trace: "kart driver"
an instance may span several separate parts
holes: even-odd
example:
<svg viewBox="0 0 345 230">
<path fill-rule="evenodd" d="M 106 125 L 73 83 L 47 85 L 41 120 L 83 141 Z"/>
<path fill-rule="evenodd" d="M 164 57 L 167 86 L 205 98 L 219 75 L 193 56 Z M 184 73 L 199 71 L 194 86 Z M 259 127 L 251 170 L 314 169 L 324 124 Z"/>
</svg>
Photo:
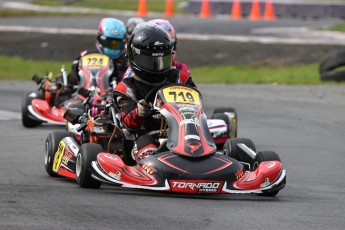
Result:
<svg viewBox="0 0 345 230">
<path fill-rule="evenodd" d="M 127 68 L 127 60 L 125 57 L 126 29 L 124 23 L 118 19 L 114 18 L 104 18 L 100 20 L 98 27 L 98 31 L 96 43 L 96 50 L 90 51 L 87 50 L 80 52 L 79 56 L 73 61 L 72 65 L 72 69 L 68 77 L 68 85 L 64 87 L 62 92 L 56 97 L 51 97 L 53 101 L 49 104 L 55 105 L 59 105 L 63 101 L 67 100 L 71 97 L 73 92 L 76 90 L 74 86 L 78 85 L 80 81 L 79 70 L 79 60 L 84 56 L 91 53 L 99 53 L 104 54 L 110 57 L 113 61 L 114 70 L 110 78 L 110 83 L 115 79 L 118 83 L 122 80 L 124 73 Z M 58 87 L 62 85 L 62 76 L 57 76 L 56 80 Z M 37 79 L 36 82 L 42 79 Z"/>
<path fill-rule="evenodd" d="M 172 64 L 172 68 L 179 69 L 177 70 L 188 72 L 186 73 L 190 73 L 190 71 L 189 67 L 185 63 L 179 62 L 175 60 L 177 52 L 177 39 L 175 29 L 169 21 L 164 19 L 154 19 L 149 21 L 147 21 L 153 23 L 164 29 L 170 36 L 171 43 L 173 44 L 173 49 Z M 131 69 L 130 66 L 126 71 L 124 75 L 124 78 L 131 77 L 135 74 L 134 73 Z M 132 32 L 134 29 L 135 28 L 132 28 Z"/>
<path fill-rule="evenodd" d="M 128 63 L 134 73 L 134 77 L 126 78 L 116 86 L 114 94 L 117 105 L 121 113 L 121 120 L 128 130 L 134 132 L 138 138 L 132 152 L 132 157 L 137 161 L 148 155 L 155 153 L 159 146 L 159 142 L 153 137 L 146 134 L 150 131 L 155 130 L 159 130 L 160 124 L 160 120 L 154 118 L 148 102 L 144 98 L 150 91 L 158 86 L 163 86 L 170 83 L 181 83 L 196 87 L 192 80 L 191 75 L 187 72 L 172 68 L 173 49 L 173 45 L 170 41 L 170 36 L 166 31 L 157 25 L 151 22 L 145 22 L 137 26 L 128 41 L 127 48 Z"/>
<path fill-rule="evenodd" d="M 138 17 L 132 17 L 128 19 L 126 23 L 126 35 L 127 39 L 129 38 L 137 24 L 145 22 L 146 21 L 142 18 Z"/>
</svg>

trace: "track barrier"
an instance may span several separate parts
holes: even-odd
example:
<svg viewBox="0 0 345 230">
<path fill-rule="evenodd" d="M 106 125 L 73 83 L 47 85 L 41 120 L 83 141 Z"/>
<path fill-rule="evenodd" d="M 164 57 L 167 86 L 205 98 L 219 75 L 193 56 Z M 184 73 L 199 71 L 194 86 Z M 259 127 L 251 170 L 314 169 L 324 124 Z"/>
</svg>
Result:
<svg viewBox="0 0 345 230">
<path fill-rule="evenodd" d="M 237 20 L 242 18 L 242 9 L 241 5 L 240 0 L 234 0 L 232 5 L 231 16 L 230 14 L 231 19 Z"/>
<path fill-rule="evenodd" d="M 211 17 L 210 7 L 209 0 L 203 0 L 201 4 L 200 13 L 199 12 L 199 17 L 203 18 L 207 18 Z"/>
<path fill-rule="evenodd" d="M 147 4 L 146 0 L 139 0 L 138 5 L 137 16 L 142 17 L 148 16 L 147 15 Z"/>
<path fill-rule="evenodd" d="M 272 21 L 276 20 L 276 17 L 273 4 L 272 1 L 273 0 L 266 0 L 264 12 L 264 20 Z"/>
<path fill-rule="evenodd" d="M 251 7 L 251 9 L 249 17 L 250 20 L 254 20 L 256 21 L 261 19 L 260 3 L 259 0 L 253 0 Z"/>
<path fill-rule="evenodd" d="M 171 17 L 174 16 L 174 1 L 172 0 L 166 0 L 165 9 L 165 16 Z"/>
</svg>

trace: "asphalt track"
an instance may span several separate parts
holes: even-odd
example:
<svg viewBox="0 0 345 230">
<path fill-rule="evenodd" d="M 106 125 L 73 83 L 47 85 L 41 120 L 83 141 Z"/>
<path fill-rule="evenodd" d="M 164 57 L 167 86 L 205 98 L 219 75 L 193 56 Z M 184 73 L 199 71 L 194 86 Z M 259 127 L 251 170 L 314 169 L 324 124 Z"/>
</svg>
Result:
<svg viewBox="0 0 345 230">
<path fill-rule="evenodd" d="M 44 141 L 49 132 L 62 128 L 46 125 L 33 129 L 25 129 L 16 115 L 0 121 L 0 144 L 1 148 L 0 163 L 0 229 L 224 229 L 345 229 L 345 195 L 344 188 L 345 162 L 343 145 L 344 141 L 344 110 L 345 106 L 343 86 L 304 86 L 246 85 L 200 85 L 208 115 L 217 106 L 232 106 L 237 109 L 239 117 L 239 136 L 250 138 L 255 142 L 258 150 L 274 150 L 280 154 L 287 173 L 287 185 L 274 199 L 250 195 L 189 196 L 125 189 L 103 185 L 100 190 L 80 189 L 74 181 L 58 178 L 50 178 L 45 171 L 43 161 Z M 25 81 L 0 81 L 0 110 L 10 111 L 18 115 L 20 111 L 21 96 L 23 92 L 35 89 L 34 83 Z"/>
<path fill-rule="evenodd" d="M 261 197 L 252 195 L 189 196 L 125 189 L 103 185 L 100 190 L 80 189 L 74 181 L 58 178 L 51 178 L 45 173 L 43 161 L 44 142 L 49 132 L 63 128 L 45 125 L 34 129 L 25 129 L 19 118 L 22 93 L 37 89 L 32 81 L 0 81 L 0 229 L 168 229 L 345 229 L 345 186 L 344 129 L 345 96 L 344 85 L 322 86 L 232 85 L 198 85 L 203 95 L 207 115 L 216 107 L 231 106 L 237 110 L 239 117 L 239 137 L 247 137 L 255 142 L 258 150 L 274 150 L 280 155 L 287 173 L 287 186 L 274 198 Z M 1 25 L 13 25 L 71 27 L 90 29 L 95 28 L 98 17 L 83 20 L 57 19 L 51 21 L 37 17 L 32 19 L 24 18 L 15 18 L 1 19 Z M 230 26 L 227 21 L 219 21 L 228 29 L 220 31 L 243 34 L 251 33 L 251 24 L 247 21 L 239 22 L 241 26 Z M 188 25 L 197 23 L 196 18 L 183 21 L 178 32 L 190 32 Z M 256 26 L 271 24 L 280 27 L 286 22 L 274 23 L 257 22 Z M 317 25 L 319 22 L 295 22 L 297 27 L 309 24 Z M 216 28 L 211 21 L 202 20 L 201 24 L 206 24 L 207 28 Z M 197 31 L 206 25 L 195 27 Z M 73 25 L 77 21 L 82 24 Z"/>
</svg>

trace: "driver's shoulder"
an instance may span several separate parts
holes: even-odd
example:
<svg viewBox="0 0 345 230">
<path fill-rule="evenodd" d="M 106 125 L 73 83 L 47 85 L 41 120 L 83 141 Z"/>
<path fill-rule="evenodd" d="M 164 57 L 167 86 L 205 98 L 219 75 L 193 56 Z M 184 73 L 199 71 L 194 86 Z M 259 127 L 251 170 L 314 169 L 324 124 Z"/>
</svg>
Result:
<svg viewBox="0 0 345 230">
<path fill-rule="evenodd" d="M 173 83 L 181 83 L 185 84 L 187 82 L 191 75 L 188 72 L 176 69 L 171 69 L 168 76 L 168 82 Z"/>
<path fill-rule="evenodd" d="M 114 88 L 114 93 L 117 94 L 121 94 L 129 97 L 133 97 L 134 96 L 133 89 L 133 79 L 131 78 L 126 78 L 124 79 L 116 85 L 115 90 Z"/>
</svg>

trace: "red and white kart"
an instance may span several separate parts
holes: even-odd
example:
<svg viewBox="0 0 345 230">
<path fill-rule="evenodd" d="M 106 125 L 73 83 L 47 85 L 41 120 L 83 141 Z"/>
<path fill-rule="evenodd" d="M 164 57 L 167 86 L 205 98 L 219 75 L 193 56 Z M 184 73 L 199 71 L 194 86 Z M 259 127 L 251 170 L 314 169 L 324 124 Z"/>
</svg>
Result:
<svg viewBox="0 0 345 230">
<path fill-rule="evenodd" d="M 161 143 L 158 153 L 145 157 L 132 165 L 125 163 L 120 151 L 116 152 L 105 151 L 105 146 L 97 143 L 85 143 L 80 146 L 71 132 L 65 136 L 50 135 L 46 143 L 46 170 L 52 172 L 48 175 L 58 174 L 65 176 L 68 170 L 70 178 L 76 178 L 77 182 L 81 187 L 92 188 L 99 188 L 103 182 L 122 187 L 168 192 L 201 194 L 240 194 L 255 193 L 274 197 L 286 184 L 286 173 L 279 157 L 275 152 L 269 151 L 256 152 L 255 145 L 251 140 L 244 138 L 231 138 L 226 141 L 223 152 L 219 154 L 207 125 L 207 121 L 202 104 L 201 94 L 198 90 L 185 85 L 172 84 L 163 87 L 157 91 L 153 105 L 155 110 L 162 120 L 161 129 L 151 135 L 158 135 Z M 113 142 L 124 142 L 121 138 L 113 138 Z M 97 128 L 100 135 L 107 128 Z M 113 125 L 116 129 L 118 122 L 114 118 Z M 58 139 L 63 139 L 60 143 Z"/>
<path fill-rule="evenodd" d="M 62 74 L 63 82 L 50 81 L 48 77 L 39 80 L 32 78 L 39 86 L 39 91 L 26 94 L 23 98 L 22 103 L 22 122 L 25 127 L 35 127 L 43 123 L 48 123 L 52 124 L 65 125 L 66 123 L 63 115 L 67 109 L 72 108 L 86 111 L 85 110 L 85 97 L 77 93 L 65 95 L 64 92 L 64 88 L 67 84 L 67 76 L 66 71 L 62 68 Z M 108 56 L 97 53 L 92 53 L 82 57 L 79 64 L 80 70 L 79 69 L 80 83 L 76 88 L 84 88 L 96 94 L 101 95 L 110 89 L 112 89 L 112 84 L 116 84 L 116 82 L 110 82 L 110 77 L 114 68 L 113 63 Z M 94 100 L 90 100 L 90 103 L 94 103 Z M 53 96 L 55 100 L 51 100 Z M 54 105 L 56 101 L 58 105 Z"/>
</svg>

